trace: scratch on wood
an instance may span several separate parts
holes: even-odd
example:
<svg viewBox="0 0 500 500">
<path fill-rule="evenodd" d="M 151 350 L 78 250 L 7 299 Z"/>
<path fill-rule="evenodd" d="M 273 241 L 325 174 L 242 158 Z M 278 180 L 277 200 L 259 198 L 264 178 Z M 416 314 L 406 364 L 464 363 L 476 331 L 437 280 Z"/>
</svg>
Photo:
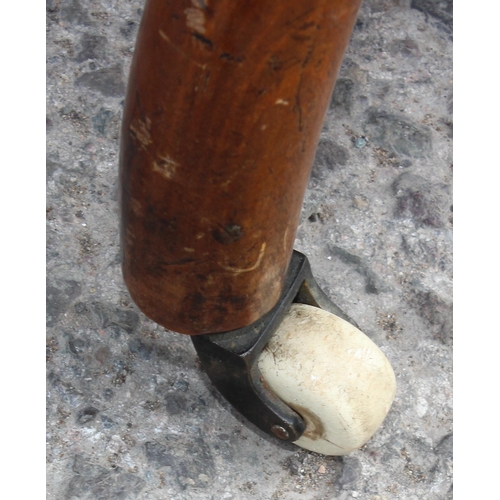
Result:
<svg viewBox="0 0 500 500">
<path fill-rule="evenodd" d="M 250 267 L 246 268 L 238 268 L 230 266 L 227 266 L 223 264 L 219 263 L 220 266 L 224 269 L 233 273 L 238 274 L 252 271 L 258 268 L 260 265 L 265 252 L 266 247 L 266 243 L 264 242 L 261 247 L 259 254 L 259 255 L 255 264 Z"/>
<path fill-rule="evenodd" d="M 130 125 L 130 129 L 141 144 L 141 148 L 142 146 L 145 150 L 145 147 L 153 142 L 150 134 L 151 120 L 146 117 L 144 121 L 137 119 L 133 121 Z"/>
<path fill-rule="evenodd" d="M 142 216 L 144 211 L 142 205 L 140 201 L 134 198 L 130 198 L 130 207 L 133 213 L 139 216 Z"/>
<path fill-rule="evenodd" d="M 167 155 L 160 157 L 158 161 L 153 161 L 153 170 L 159 173 L 168 179 L 172 179 L 174 176 L 177 168 L 179 164 Z"/>
<path fill-rule="evenodd" d="M 126 233 L 126 238 L 127 244 L 129 247 L 133 246 L 136 238 L 135 233 L 129 228 L 127 228 Z"/>
<path fill-rule="evenodd" d="M 205 15 L 203 11 L 199 8 L 190 8 L 183 10 L 187 18 L 186 23 L 189 28 L 194 30 L 199 33 L 204 34 L 206 31 L 204 24 L 205 24 Z"/>
<path fill-rule="evenodd" d="M 194 60 L 190 57 L 182 50 L 174 44 L 166 34 L 161 30 L 159 30 L 159 33 L 162 38 L 163 39 L 170 45 L 182 56 L 190 61 L 194 64 L 202 69 L 206 69 L 206 65 L 198 62 Z"/>
<path fill-rule="evenodd" d="M 213 47 L 213 42 L 209 39 L 202 35 L 196 32 L 194 32 L 193 31 L 192 36 L 201 42 L 207 47 L 210 49 L 214 48 Z"/>
</svg>

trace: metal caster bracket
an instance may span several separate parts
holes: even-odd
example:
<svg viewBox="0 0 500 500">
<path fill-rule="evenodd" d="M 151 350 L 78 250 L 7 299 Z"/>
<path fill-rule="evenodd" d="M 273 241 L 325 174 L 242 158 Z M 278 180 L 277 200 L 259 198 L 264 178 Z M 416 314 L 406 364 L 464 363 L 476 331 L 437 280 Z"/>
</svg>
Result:
<svg viewBox="0 0 500 500">
<path fill-rule="evenodd" d="M 305 424 L 301 416 L 278 398 L 268 387 L 258 368 L 257 361 L 260 354 L 282 321 L 293 303 L 302 303 L 326 310 L 344 319 L 357 327 L 356 323 L 350 318 L 328 298 L 315 281 L 307 256 L 294 250 L 288 270 L 283 292 L 277 304 L 259 320 L 246 327 L 228 332 L 207 335 L 193 336 L 192 341 L 199 357 L 202 367 L 214 385 L 232 406 L 253 424 L 268 434 L 285 441 L 295 442 L 305 431 Z"/>
</svg>

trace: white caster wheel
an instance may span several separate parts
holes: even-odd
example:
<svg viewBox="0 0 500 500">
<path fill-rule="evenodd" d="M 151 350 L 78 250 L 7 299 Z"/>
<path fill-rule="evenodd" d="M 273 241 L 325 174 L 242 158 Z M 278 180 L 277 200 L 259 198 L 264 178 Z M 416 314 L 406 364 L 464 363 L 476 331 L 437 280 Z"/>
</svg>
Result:
<svg viewBox="0 0 500 500">
<path fill-rule="evenodd" d="M 264 379 L 274 393 L 300 415 L 306 423 L 306 429 L 303 435 L 293 443 L 303 448 L 326 455 L 343 455 L 361 447 L 371 438 L 386 417 L 395 395 L 396 388 L 395 375 L 389 362 L 380 349 L 362 332 L 346 321 L 324 310 L 304 304 L 293 304 L 290 311 L 261 354 L 257 364 Z"/>
</svg>

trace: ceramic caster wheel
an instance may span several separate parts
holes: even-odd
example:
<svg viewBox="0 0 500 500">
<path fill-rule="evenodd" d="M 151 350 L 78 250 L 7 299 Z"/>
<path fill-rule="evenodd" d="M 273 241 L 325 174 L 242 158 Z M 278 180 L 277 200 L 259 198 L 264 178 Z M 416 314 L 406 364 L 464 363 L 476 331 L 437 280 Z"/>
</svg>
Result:
<svg viewBox="0 0 500 500">
<path fill-rule="evenodd" d="M 366 335 L 346 321 L 324 310 L 304 304 L 293 304 L 290 311 L 261 354 L 258 365 L 264 379 L 274 393 L 300 415 L 306 423 L 306 432 L 293 443 L 305 449 L 327 455 L 343 455 L 361 447 L 371 438 L 386 417 L 395 395 L 396 386 L 394 372 L 385 355 Z"/>
</svg>

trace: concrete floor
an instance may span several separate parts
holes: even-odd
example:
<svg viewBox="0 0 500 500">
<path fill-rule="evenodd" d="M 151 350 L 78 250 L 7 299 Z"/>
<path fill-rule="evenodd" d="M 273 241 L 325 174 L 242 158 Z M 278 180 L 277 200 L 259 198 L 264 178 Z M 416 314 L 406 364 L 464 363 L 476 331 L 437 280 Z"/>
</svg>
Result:
<svg viewBox="0 0 500 500">
<path fill-rule="evenodd" d="M 294 246 L 309 257 L 315 276 L 327 294 L 350 315 L 390 359 L 397 377 L 398 389 L 394 405 L 382 427 L 362 449 L 342 458 L 326 457 L 273 441 L 244 421 L 214 390 L 205 374 L 199 369 L 190 339 L 159 327 L 141 314 L 130 299 L 120 274 L 117 189 L 119 131 L 126 81 L 143 4 L 142 0 L 47 0 L 47 94 L 47 416 L 47 495 L 57 500 L 112 499 L 290 499 L 435 500 L 452 498 L 452 31 L 451 0 L 371 0 L 363 4 L 328 110 Z"/>
</svg>

